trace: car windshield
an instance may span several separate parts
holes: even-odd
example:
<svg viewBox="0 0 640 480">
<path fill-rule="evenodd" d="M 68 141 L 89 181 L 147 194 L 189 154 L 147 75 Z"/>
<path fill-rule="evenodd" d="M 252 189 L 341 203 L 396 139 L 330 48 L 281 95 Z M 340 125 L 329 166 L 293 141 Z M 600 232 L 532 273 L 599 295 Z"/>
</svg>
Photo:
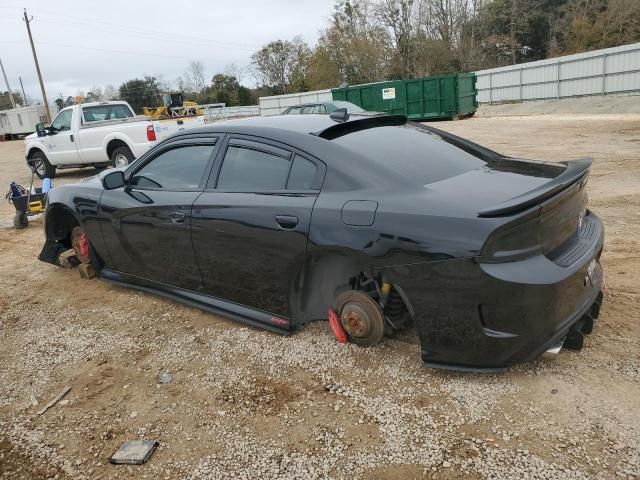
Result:
<svg viewBox="0 0 640 480">
<path fill-rule="evenodd" d="M 395 171 L 420 185 L 424 185 L 456 176 L 486 166 L 485 161 L 445 141 L 436 134 L 412 122 L 401 126 L 384 126 L 356 131 L 336 138 L 332 141 L 371 160 Z"/>
<path fill-rule="evenodd" d="M 344 101 L 336 101 L 326 104 L 327 112 L 330 113 L 338 109 L 346 108 L 348 113 L 361 113 L 367 111 L 362 108 L 350 102 Z"/>
</svg>

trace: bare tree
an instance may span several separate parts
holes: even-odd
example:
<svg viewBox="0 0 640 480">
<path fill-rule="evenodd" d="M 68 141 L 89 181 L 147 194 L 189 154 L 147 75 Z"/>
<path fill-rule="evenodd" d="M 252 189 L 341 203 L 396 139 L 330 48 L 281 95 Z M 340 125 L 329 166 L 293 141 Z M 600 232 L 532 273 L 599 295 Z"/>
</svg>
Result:
<svg viewBox="0 0 640 480">
<path fill-rule="evenodd" d="M 204 88 L 206 84 L 206 77 L 204 64 L 200 61 L 190 61 L 188 66 L 184 74 L 184 90 L 189 91 L 193 91 L 197 93 L 201 92 Z"/>
<path fill-rule="evenodd" d="M 377 5 L 376 12 L 381 22 L 390 30 L 393 46 L 395 50 L 395 71 L 403 78 L 413 77 L 415 73 L 415 51 L 417 46 L 415 41 L 418 25 L 416 21 L 418 11 L 420 8 L 421 0 L 384 0 Z"/>
<path fill-rule="evenodd" d="M 154 75 L 156 79 L 159 89 L 163 92 L 168 92 L 172 90 L 172 82 L 166 79 L 162 73 L 159 73 Z"/>
<path fill-rule="evenodd" d="M 228 76 L 235 77 L 238 83 L 242 83 L 242 79 L 243 79 L 247 68 L 240 67 L 235 63 L 230 63 L 225 66 L 224 73 Z"/>
<path fill-rule="evenodd" d="M 94 85 L 87 93 L 85 98 L 87 102 L 105 101 L 104 100 L 104 96 L 103 92 L 102 87 Z"/>
<path fill-rule="evenodd" d="M 104 87 L 103 94 L 103 101 L 107 101 L 114 100 L 118 99 L 118 91 L 113 85 L 109 84 Z"/>
</svg>

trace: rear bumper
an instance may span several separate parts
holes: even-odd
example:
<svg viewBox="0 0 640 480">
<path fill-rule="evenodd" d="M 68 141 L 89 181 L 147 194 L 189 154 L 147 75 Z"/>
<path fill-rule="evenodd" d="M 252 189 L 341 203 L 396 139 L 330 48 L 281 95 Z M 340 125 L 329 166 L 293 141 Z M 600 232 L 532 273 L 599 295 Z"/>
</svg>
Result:
<svg viewBox="0 0 640 480">
<path fill-rule="evenodd" d="M 414 323 L 421 340 L 423 361 L 427 366 L 476 371 L 494 371 L 534 359 L 565 337 L 572 327 L 585 316 L 599 313 L 602 278 L 599 259 L 604 239 L 604 230 L 601 222 L 595 215 L 590 214 L 591 227 L 596 229 L 592 241 L 569 266 L 562 266 L 543 255 L 516 262 L 485 264 L 467 259 L 394 267 L 387 272 L 395 283 L 402 288 L 414 311 Z"/>
</svg>

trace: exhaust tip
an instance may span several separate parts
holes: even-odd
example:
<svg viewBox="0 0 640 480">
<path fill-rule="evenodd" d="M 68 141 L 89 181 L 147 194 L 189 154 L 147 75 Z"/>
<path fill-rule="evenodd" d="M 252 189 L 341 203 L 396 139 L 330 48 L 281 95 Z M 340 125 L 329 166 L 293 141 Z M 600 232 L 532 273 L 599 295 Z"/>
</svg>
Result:
<svg viewBox="0 0 640 480">
<path fill-rule="evenodd" d="M 555 360 L 559 354 L 562 348 L 564 343 L 564 338 L 563 340 L 556 344 L 551 347 L 542 354 L 542 359 L 548 361 Z"/>
</svg>

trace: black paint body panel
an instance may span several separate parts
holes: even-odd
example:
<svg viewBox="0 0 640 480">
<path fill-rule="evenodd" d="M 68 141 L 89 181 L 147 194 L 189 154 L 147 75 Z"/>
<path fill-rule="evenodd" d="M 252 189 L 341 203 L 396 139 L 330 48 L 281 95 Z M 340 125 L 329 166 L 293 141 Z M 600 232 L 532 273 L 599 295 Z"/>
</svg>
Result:
<svg viewBox="0 0 640 480">
<path fill-rule="evenodd" d="M 50 192 L 45 222 L 53 221 L 62 210 L 71 214 L 84 227 L 103 266 L 104 279 L 150 291 L 282 333 L 290 332 L 307 322 L 324 318 L 339 292 L 349 288 L 350 280 L 361 273 L 392 283 L 404 294 L 422 345 L 422 358 L 425 364 L 472 370 L 504 368 L 536 357 L 569 329 L 595 300 L 601 284 L 587 285 L 584 278 L 590 265 L 600 257 L 604 235 L 601 221 L 585 209 L 588 162 L 551 164 L 510 159 L 468 141 L 434 129 L 426 129 L 434 138 L 433 156 L 446 144 L 481 158 L 486 166 L 424 185 L 409 181 L 393 169 L 393 158 L 387 166 L 370 162 L 365 157 L 317 134 L 331 127 L 331 138 L 340 133 L 328 116 L 305 115 L 219 123 L 173 136 L 144 155 L 126 170 L 125 177 L 172 142 L 190 143 L 216 137 L 220 143 L 200 188 L 193 191 L 169 192 L 128 187 L 104 191 L 99 175 L 76 184 L 57 187 Z M 211 188 L 231 136 L 278 146 L 312 160 L 320 169 L 310 191 L 230 192 Z M 365 120 L 355 119 L 348 129 L 368 128 Z M 583 220 L 589 228 L 590 238 L 579 238 Z M 571 259 L 569 266 L 556 263 L 556 258 Z M 395 116 L 392 125 L 403 128 Z"/>
</svg>

